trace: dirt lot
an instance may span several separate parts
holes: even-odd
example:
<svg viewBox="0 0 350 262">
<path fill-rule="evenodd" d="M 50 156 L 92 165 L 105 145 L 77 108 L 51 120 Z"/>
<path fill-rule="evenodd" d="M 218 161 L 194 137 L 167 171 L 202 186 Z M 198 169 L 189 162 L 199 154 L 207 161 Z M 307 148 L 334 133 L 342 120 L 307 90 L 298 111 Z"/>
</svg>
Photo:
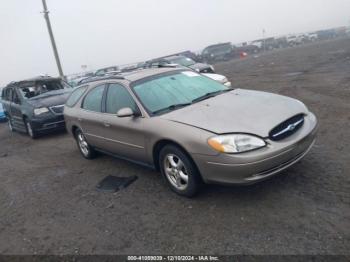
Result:
<svg viewBox="0 0 350 262">
<path fill-rule="evenodd" d="M 306 158 L 279 176 L 254 186 L 242 187 L 207 186 L 199 196 L 193 199 L 188 199 L 177 196 L 168 189 L 158 173 L 108 156 L 102 156 L 92 161 L 85 160 L 81 157 L 73 140 L 66 134 L 49 135 L 34 141 L 24 135 L 9 132 L 6 124 L 0 124 L 0 254 L 181 254 L 350 254 L 350 43 L 350 38 L 272 52 L 261 56 L 217 64 L 217 71 L 228 76 L 236 87 L 279 93 L 300 99 L 318 116 L 320 124 L 318 141 Z M 96 191 L 95 185 L 107 175 L 127 176 L 136 175 L 140 178 L 126 189 L 115 194 Z"/>
</svg>

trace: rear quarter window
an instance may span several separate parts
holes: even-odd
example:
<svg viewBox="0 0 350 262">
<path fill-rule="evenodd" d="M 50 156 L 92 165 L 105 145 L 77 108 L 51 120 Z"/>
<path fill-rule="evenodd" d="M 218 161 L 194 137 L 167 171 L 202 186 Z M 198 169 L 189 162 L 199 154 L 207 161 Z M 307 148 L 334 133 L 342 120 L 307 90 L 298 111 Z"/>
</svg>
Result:
<svg viewBox="0 0 350 262">
<path fill-rule="evenodd" d="M 82 86 L 73 91 L 69 97 L 66 103 L 66 106 L 71 107 L 73 107 L 78 101 L 80 99 L 87 89 L 88 86 Z"/>
</svg>

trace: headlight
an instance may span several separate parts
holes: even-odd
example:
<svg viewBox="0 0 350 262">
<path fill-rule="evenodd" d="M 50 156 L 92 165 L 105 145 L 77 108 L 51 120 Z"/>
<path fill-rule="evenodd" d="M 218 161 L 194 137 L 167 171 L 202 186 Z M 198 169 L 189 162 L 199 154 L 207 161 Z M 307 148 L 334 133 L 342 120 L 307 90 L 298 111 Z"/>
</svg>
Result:
<svg viewBox="0 0 350 262">
<path fill-rule="evenodd" d="M 223 83 L 224 85 L 224 83 L 228 82 L 228 80 L 225 76 L 221 81 L 221 83 Z"/>
<path fill-rule="evenodd" d="M 215 69 L 211 64 L 210 66 L 211 69 L 214 73 Z"/>
<path fill-rule="evenodd" d="M 266 142 L 262 139 L 255 136 L 244 134 L 231 134 L 229 135 L 222 135 L 214 137 L 208 139 L 208 143 L 211 147 L 217 151 L 224 153 L 239 153 L 253 150 L 266 146 Z"/>
<path fill-rule="evenodd" d="M 34 114 L 37 115 L 38 115 L 49 112 L 48 108 L 44 107 L 40 108 L 38 108 L 34 109 Z"/>
</svg>

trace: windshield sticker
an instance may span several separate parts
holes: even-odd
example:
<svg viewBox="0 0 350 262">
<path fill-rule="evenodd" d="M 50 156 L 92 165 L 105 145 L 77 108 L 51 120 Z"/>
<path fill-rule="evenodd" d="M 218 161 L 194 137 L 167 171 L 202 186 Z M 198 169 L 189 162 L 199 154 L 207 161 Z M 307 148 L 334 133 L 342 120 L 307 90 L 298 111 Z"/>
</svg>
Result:
<svg viewBox="0 0 350 262">
<path fill-rule="evenodd" d="M 200 76 L 200 75 L 194 72 L 190 71 L 185 71 L 181 73 L 183 74 L 190 77 L 195 77 Z"/>
</svg>

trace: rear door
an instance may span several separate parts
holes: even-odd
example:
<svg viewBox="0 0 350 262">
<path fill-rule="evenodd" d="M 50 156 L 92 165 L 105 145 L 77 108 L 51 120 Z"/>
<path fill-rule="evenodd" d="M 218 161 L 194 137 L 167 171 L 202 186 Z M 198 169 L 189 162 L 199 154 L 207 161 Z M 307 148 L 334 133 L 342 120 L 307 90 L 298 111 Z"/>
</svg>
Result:
<svg viewBox="0 0 350 262">
<path fill-rule="evenodd" d="M 117 113 L 121 108 L 130 107 L 134 112 L 139 113 L 140 111 L 134 99 L 127 88 L 120 84 L 116 83 L 108 84 L 105 101 L 105 113 L 103 118 L 104 124 L 104 129 L 103 134 L 105 140 L 104 147 L 110 152 L 126 158 L 141 162 L 146 162 L 145 141 L 145 136 L 143 127 L 144 125 L 144 118 L 141 116 L 119 117 L 118 118 Z"/>
<path fill-rule="evenodd" d="M 104 130 L 104 124 L 102 110 L 102 102 L 105 92 L 105 84 L 95 86 L 95 87 L 88 91 L 88 92 L 84 98 L 81 107 L 80 113 L 78 117 L 78 121 L 83 132 L 89 144 L 95 147 L 103 148 L 104 140 L 102 134 Z"/>
<path fill-rule="evenodd" d="M 11 117 L 13 122 L 12 123 L 15 128 L 21 129 L 25 129 L 22 113 L 21 106 L 22 102 L 15 88 L 13 88 L 11 93 L 10 112 Z"/>
</svg>

